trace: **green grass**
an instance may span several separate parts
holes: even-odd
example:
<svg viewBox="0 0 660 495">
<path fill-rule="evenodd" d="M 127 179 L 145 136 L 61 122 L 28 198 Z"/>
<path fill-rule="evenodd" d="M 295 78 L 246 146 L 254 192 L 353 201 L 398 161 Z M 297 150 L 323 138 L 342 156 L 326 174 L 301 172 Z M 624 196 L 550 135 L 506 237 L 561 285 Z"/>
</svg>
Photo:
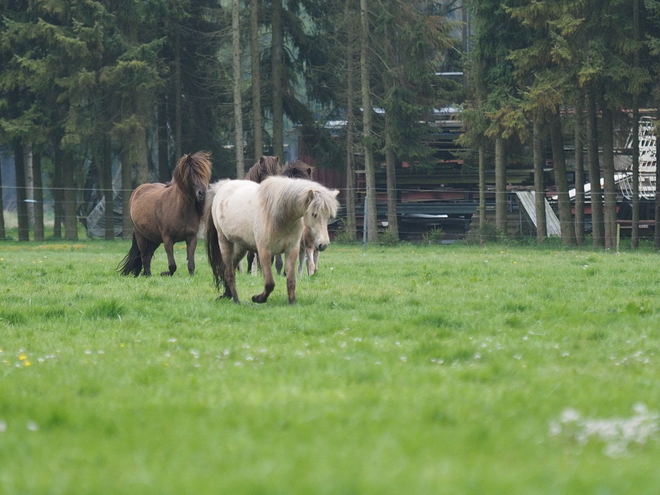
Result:
<svg viewBox="0 0 660 495">
<path fill-rule="evenodd" d="M 0 494 L 404 494 L 629 494 L 655 494 L 660 483 L 660 442 L 656 412 L 660 411 L 660 315 L 659 254 L 649 251 L 615 253 L 553 248 L 438 246 L 360 247 L 333 245 L 321 256 L 319 274 L 298 280 L 298 305 L 289 307 L 282 277 L 266 306 L 247 302 L 262 289 L 262 278 L 239 274 L 237 286 L 243 305 L 217 300 L 210 273 L 200 245 L 197 276 L 188 277 L 183 246 L 175 248 L 179 271 L 172 277 L 122 278 L 113 271 L 130 246 L 126 242 L 86 241 L 0 244 Z M 649 432 L 617 453 L 608 450 L 613 440 L 587 436 L 586 424 L 613 424 L 615 418 L 633 421 L 638 402 L 650 410 Z M 579 412 L 584 422 L 560 423 L 568 408 Z M 154 273 L 166 268 L 162 247 L 154 257 Z"/>
</svg>

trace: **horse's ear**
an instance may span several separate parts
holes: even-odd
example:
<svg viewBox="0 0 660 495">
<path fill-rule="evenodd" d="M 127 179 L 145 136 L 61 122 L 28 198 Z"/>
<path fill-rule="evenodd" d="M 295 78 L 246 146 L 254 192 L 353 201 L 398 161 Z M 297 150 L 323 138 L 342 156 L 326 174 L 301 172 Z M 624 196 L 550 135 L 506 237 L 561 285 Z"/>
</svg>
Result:
<svg viewBox="0 0 660 495">
<path fill-rule="evenodd" d="M 263 164 L 265 160 L 266 157 L 265 156 L 261 156 L 259 160 L 259 163 Z"/>
<path fill-rule="evenodd" d="M 312 177 L 313 169 L 314 171 L 313 167 L 308 167 L 307 170 L 308 177 L 311 179 Z"/>
<path fill-rule="evenodd" d="M 315 191 L 310 189 L 308 192 L 307 196 L 306 205 L 309 206 L 313 200 L 315 196 Z"/>
<path fill-rule="evenodd" d="M 340 191 L 336 189 L 334 190 L 331 191 L 331 192 L 335 197 L 339 195 Z"/>
</svg>

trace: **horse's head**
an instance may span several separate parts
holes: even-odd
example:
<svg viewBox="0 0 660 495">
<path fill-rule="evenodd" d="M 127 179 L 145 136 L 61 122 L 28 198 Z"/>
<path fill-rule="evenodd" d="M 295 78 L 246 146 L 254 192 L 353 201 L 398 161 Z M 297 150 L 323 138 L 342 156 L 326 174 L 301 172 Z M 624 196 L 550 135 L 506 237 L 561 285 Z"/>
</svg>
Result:
<svg viewBox="0 0 660 495">
<path fill-rule="evenodd" d="M 261 184 L 267 177 L 280 175 L 282 170 L 279 161 L 279 157 L 273 156 L 261 156 L 258 162 L 253 165 L 247 172 L 245 176 L 245 180 L 250 180 Z"/>
<path fill-rule="evenodd" d="M 204 204 L 211 177 L 212 167 L 209 153 L 200 151 L 192 155 L 184 155 L 180 160 L 173 173 L 173 181 L 192 199 L 199 204 Z"/>
<path fill-rule="evenodd" d="M 309 235 L 309 239 L 313 241 L 315 249 L 323 251 L 327 248 L 330 242 L 327 226 L 329 219 L 336 217 L 338 206 L 339 205 L 336 197 L 339 193 L 338 189 L 331 191 L 327 189 L 323 188 L 318 190 L 310 190 L 308 194 L 309 205 L 303 218 L 305 227 L 307 228 Z"/>
<path fill-rule="evenodd" d="M 304 179 L 311 180 L 314 169 L 314 167 L 300 160 L 294 160 L 296 161 L 288 162 L 283 169 L 281 175 L 286 177 L 295 178 L 299 178 Z"/>
</svg>

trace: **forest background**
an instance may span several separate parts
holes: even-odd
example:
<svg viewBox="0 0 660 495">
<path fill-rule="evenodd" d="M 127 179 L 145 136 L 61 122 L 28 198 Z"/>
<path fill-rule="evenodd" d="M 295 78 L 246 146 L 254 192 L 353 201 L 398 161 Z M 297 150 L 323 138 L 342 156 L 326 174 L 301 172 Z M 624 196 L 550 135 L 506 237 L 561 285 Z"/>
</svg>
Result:
<svg viewBox="0 0 660 495">
<path fill-rule="evenodd" d="M 594 218 L 590 242 L 596 247 L 614 247 L 616 210 L 613 160 L 615 136 L 628 128 L 635 139 L 640 115 L 657 109 L 660 42 L 660 6 L 657 0 L 571 0 L 549 1 L 507 0 L 323 0 L 154 0 L 102 1 L 4 0 L 0 2 L 0 146 L 15 159 L 18 240 L 44 239 L 44 200 L 53 202 L 53 237 L 76 239 L 79 221 L 99 199 L 105 201 L 106 239 L 115 238 L 114 212 L 119 201 L 127 212 L 128 193 L 141 182 L 167 181 L 181 154 L 204 149 L 214 153 L 214 178 L 239 177 L 261 153 L 285 157 L 285 130 L 296 127 L 304 153 L 327 167 L 340 169 L 349 179 L 343 192 L 346 237 L 356 237 L 356 166 L 365 171 L 368 242 L 378 239 L 376 170 L 385 167 L 389 234 L 397 238 L 396 169 L 404 162 L 422 170 L 435 167 L 428 126 L 419 125 L 436 109 L 459 104 L 466 130 L 461 139 L 465 149 L 464 164 L 479 168 L 480 220 L 485 221 L 486 170 L 495 168 L 496 229 L 505 230 L 507 171 L 520 165 L 510 158 L 525 148 L 533 164 L 538 218 L 543 219 L 545 193 L 543 144 L 550 144 L 563 243 L 573 246 L 585 243 L 585 198 Z M 633 198 L 632 247 L 639 242 L 638 141 L 633 139 Z M 574 146 L 575 204 L 569 200 L 565 149 Z M 439 75 L 450 72 L 464 72 L 462 84 Z M 131 237 L 130 219 L 123 215 L 122 236 Z M 325 123 L 341 121 L 340 133 L 332 135 Z M 4 208 L 0 208 L 0 238 L 6 238 Z M 120 196 L 114 195 L 113 177 L 121 177 Z M 537 230 L 539 242 L 546 238 L 542 220 Z M 584 196 L 584 178 L 592 184 L 590 196 Z"/>
</svg>

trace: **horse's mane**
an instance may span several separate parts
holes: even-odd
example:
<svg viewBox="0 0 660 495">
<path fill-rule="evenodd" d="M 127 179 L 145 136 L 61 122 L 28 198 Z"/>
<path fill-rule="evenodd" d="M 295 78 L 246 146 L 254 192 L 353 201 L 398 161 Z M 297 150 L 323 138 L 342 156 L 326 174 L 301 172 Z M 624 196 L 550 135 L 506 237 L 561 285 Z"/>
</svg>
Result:
<svg viewBox="0 0 660 495">
<path fill-rule="evenodd" d="M 292 210 L 297 212 L 309 210 L 327 217 L 336 217 L 339 204 L 336 198 L 336 193 L 315 182 L 304 179 L 294 179 L 278 176 L 270 176 L 259 187 L 259 199 L 267 215 L 272 218 L 276 227 L 290 218 Z M 309 203 L 310 192 L 313 192 L 313 197 Z"/>
<path fill-rule="evenodd" d="M 210 160 L 210 152 L 199 151 L 192 155 L 188 154 L 183 155 L 177 164 L 173 172 L 172 181 L 178 185 L 184 193 L 189 193 L 196 182 L 204 184 L 208 187 L 211 178 L 212 170 L 212 164 Z M 170 185 L 169 181 L 166 185 Z"/>
<path fill-rule="evenodd" d="M 258 162 L 251 167 L 246 174 L 245 180 L 250 180 L 254 182 L 260 183 L 268 177 L 281 174 L 281 168 L 279 162 L 279 157 L 273 156 L 261 156 Z"/>
<path fill-rule="evenodd" d="M 314 167 L 300 160 L 296 160 L 287 163 L 282 171 L 281 175 L 285 177 L 306 179 L 311 180 Z"/>
</svg>

